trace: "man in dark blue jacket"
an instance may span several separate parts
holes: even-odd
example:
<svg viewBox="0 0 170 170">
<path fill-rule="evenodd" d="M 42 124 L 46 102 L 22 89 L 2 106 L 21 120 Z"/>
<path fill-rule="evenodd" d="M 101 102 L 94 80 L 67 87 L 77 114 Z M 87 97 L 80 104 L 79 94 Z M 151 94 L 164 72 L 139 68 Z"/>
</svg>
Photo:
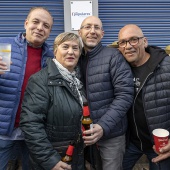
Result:
<svg viewBox="0 0 170 170">
<path fill-rule="evenodd" d="M 135 89 L 136 93 L 134 102 L 132 108 L 128 113 L 129 126 L 129 135 L 128 133 L 129 140 L 124 158 L 123 165 L 124 170 L 132 170 L 132 169 L 136 162 L 142 155 L 142 154 L 146 154 L 149 160 L 150 170 L 170 170 L 170 158 L 163 160 L 156 164 L 152 162 L 157 155 L 153 149 L 153 144 L 154 146 L 152 131 L 158 128 L 162 128 L 170 131 L 170 58 L 163 49 L 153 46 L 148 46 L 148 42 L 141 29 L 137 25 L 129 24 L 120 29 L 118 39 L 119 49 L 129 63 L 131 67 L 134 74 Z"/>
<path fill-rule="evenodd" d="M 82 23 L 79 32 L 79 34 L 82 39 L 84 47 L 82 54 L 79 60 L 80 67 L 82 75 L 82 80 L 85 86 L 87 94 L 88 103 L 90 110 L 91 117 L 93 120 L 93 128 L 84 132 L 85 135 L 92 134 L 92 135 L 83 137 L 85 145 L 91 145 L 97 143 L 99 150 L 100 155 L 102 159 L 101 166 L 97 163 L 97 170 L 103 169 L 104 170 L 122 170 L 122 164 L 123 156 L 125 149 L 125 134 L 127 127 L 127 119 L 126 114 L 131 105 L 133 101 L 134 86 L 133 85 L 133 77 L 129 66 L 120 52 L 116 49 L 102 46 L 101 41 L 104 35 L 104 32 L 102 27 L 102 23 L 100 19 L 94 16 L 90 16 L 85 19 Z"/>
<path fill-rule="evenodd" d="M 49 46 L 44 42 L 48 38 L 52 28 L 53 23 L 53 19 L 51 15 L 48 10 L 42 7 L 36 7 L 31 9 L 25 21 L 25 27 L 26 33 L 20 33 L 14 38 L 0 38 L 0 43 L 10 43 L 12 47 L 11 52 L 11 58 L 12 64 L 9 72 L 5 71 L 7 69 L 6 65 L 3 61 L 0 55 L 0 69 L 4 70 L 4 72 L 0 72 L 0 167 L 4 170 L 7 166 L 8 160 L 15 158 L 15 156 L 21 155 L 22 163 L 22 170 L 29 170 L 28 163 L 28 151 L 25 144 L 24 140 L 24 136 L 22 132 L 19 127 L 20 114 L 21 110 L 21 104 L 26 86 L 28 80 L 30 76 L 38 71 L 46 65 L 46 59 L 49 57 L 53 57 L 53 53 L 49 50 Z"/>
</svg>

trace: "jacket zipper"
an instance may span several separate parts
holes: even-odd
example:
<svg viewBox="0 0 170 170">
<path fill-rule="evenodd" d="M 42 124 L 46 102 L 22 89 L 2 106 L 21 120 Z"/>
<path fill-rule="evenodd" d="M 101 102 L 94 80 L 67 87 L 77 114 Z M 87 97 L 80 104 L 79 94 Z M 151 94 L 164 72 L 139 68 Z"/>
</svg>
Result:
<svg viewBox="0 0 170 170">
<path fill-rule="evenodd" d="M 149 76 L 153 74 L 153 72 L 151 72 L 151 74 L 150 72 L 144 81 L 142 85 L 138 91 L 135 97 L 133 104 L 133 118 L 136 130 L 136 133 L 139 140 L 140 142 L 142 152 L 143 151 L 143 147 L 142 142 L 139 136 L 138 130 L 135 119 L 134 108 L 135 102 L 138 95 L 141 90 L 146 82 L 146 80 L 147 80 Z M 143 105 L 145 117 L 146 117 L 144 105 Z M 142 96 L 142 105 L 143 103 L 143 94 Z M 146 122 L 148 126 L 147 118 L 146 121 Z"/>
</svg>

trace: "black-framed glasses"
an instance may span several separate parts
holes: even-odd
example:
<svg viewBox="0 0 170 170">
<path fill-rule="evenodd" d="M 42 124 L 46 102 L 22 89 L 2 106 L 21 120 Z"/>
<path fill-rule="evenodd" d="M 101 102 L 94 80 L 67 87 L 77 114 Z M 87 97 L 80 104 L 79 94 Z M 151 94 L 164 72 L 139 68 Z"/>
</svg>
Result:
<svg viewBox="0 0 170 170">
<path fill-rule="evenodd" d="M 128 40 L 122 40 L 118 42 L 119 47 L 126 47 L 127 43 L 128 41 L 130 45 L 133 46 L 137 45 L 139 43 L 139 39 L 145 38 L 143 37 L 133 37 Z"/>
<path fill-rule="evenodd" d="M 95 31 L 103 30 L 101 29 L 103 28 L 97 25 L 90 25 L 88 24 L 83 26 L 80 28 L 83 29 L 90 31 L 88 30 L 91 30 L 93 27 Z"/>
</svg>

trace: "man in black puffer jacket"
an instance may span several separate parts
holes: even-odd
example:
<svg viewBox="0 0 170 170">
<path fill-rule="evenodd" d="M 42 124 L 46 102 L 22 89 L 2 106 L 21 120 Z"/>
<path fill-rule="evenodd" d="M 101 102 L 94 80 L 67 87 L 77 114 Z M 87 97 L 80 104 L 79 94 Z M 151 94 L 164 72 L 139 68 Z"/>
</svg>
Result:
<svg viewBox="0 0 170 170">
<path fill-rule="evenodd" d="M 119 48 L 122 53 L 131 66 L 134 76 L 136 94 L 134 102 L 132 109 L 128 112 L 129 128 L 129 141 L 123 163 L 124 170 L 132 170 L 132 169 L 136 162 L 142 155 L 142 154 L 146 154 L 149 160 L 150 170 L 170 170 L 170 158 L 167 159 L 156 164 L 152 162 L 152 159 L 157 156 L 157 155 L 152 148 L 154 144 L 152 135 L 152 131 L 157 128 L 162 128 L 170 131 L 170 57 L 166 54 L 164 50 L 158 47 L 154 47 L 148 46 L 148 42 L 141 29 L 137 25 L 130 24 L 122 28 L 119 33 Z"/>
<path fill-rule="evenodd" d="M 97 143 L 100 153 L 102 166 L 97 164 L 97 170 L 103 169 L 104 170 L 108 170 L 112 169 L 117 170 L 122 170 L 122 164 L 123 156 L 125 149 L 125 134 L 127 127 L 127 119 L 126 114 L 131 105 L 133 101 L 134 86 L 133 85 L 133 78 L 130 67 L 118 49 L 114 48 L 104 47 L 100 42 L 104 34 L 102 27 L 102 23 L 100 19 L 94 16 L 89 16 L 82 22 L 79 34 L 82 39 L 84 47 L 83 52 L 79 60 L 82 78 L 83 83 L 86 89 L 88 101 L 91 117 L 93 120 L 93 129 L 83 132 L 86 134 L 94 134 L 90 136 L 85 136 L 83 137 L 85 145 L 91 145 Z"/>
</svg>

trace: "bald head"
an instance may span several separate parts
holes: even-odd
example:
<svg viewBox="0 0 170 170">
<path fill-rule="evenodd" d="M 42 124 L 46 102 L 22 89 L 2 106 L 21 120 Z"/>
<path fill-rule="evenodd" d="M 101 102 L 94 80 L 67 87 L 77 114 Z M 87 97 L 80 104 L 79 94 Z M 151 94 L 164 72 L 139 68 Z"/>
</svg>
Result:
<svg viewBox="0 0 170 170">
<path fill-rule="evenodd" d="M 139 37 L 143 37 L 144 36 L 142 31 L 141 28 L 134 24 L 129 24 L 127 25 L 126 25 L 122 28 L 121 28 L 119 32 L 118 37 L 119 40 L 123 38 L 121 37 L 125 38 L 128 38 L 133 35 L 134 36 Z"/>
<path fill-rule="evenodd" d="M 96 23 L 94 24 L 98 23 L 96 24 L 99 25 L 101 27 L 102 27 L 102 23 L 100 19 L 98 17 L 94 16 L 90 16 L 86 18 L 85 18 L 81 24 L 81 27 L 84 25 L 90 24 L 89 25 Z"/>
</svg>

